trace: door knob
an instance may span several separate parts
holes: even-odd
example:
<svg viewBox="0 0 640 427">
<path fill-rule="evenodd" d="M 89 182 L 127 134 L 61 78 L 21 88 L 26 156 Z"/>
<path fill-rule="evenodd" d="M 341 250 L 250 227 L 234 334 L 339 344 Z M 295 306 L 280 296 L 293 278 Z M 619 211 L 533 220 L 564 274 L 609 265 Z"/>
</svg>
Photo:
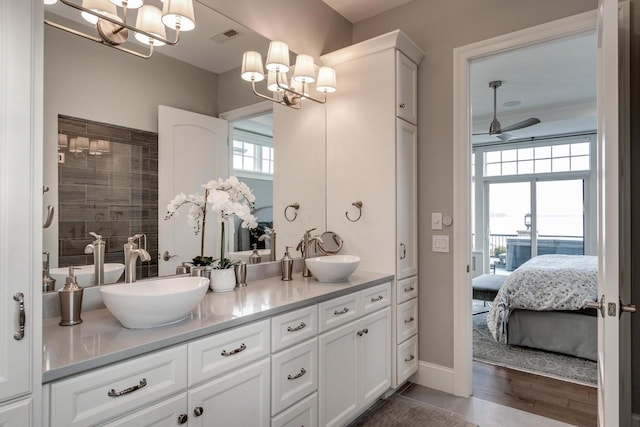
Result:
<svg viewBox="0 0 640 427">
<path fill-rule="evenodd" d="M 171 255 L 170 256 L 169 251 L 164 251 L 163 255 L 162 253 L 162 258 L 164 261 L 168 261 L 172 258 L 174 258 L 178 256 L 179 255 Z"/>
<path fill-rule="evenodd" d="M 636 306 L 633 304 L 623 304 L 620 300 L 620 311 L 619 315 L 622 316 L 623 313 L 626 312 L 631 313 L 635 313 L 636 311 Z"/>
</svg>

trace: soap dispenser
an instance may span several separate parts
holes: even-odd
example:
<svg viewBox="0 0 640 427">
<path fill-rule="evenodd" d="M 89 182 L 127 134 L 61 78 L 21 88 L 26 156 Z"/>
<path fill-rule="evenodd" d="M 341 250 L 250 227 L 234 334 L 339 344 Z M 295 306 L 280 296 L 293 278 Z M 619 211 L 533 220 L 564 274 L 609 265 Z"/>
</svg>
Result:
<svg viewBox="0 0 640 427">
<path fill-rule="evenodd" d="M 69 267 L 69 274 L 66 279 L 66 283 L 64 287 L 58 291 L 60 301 L 61 317 L 60 326 L 70 326 L 82 323 L 81 314 L 81 309 L 83 293 L 83 288 L 78 286 L 74 271 L 78 267 Z"/>
<path fill-rule="evenodd" d="M 282 275 L 281 280 L 288 281 L 292 280 L 293 260 L 290 256 L 289 251 L 290 247 L 286 246 L 285 253 L 281 261 L 281 271 Z"/>
<path fill-rule="evenodd" d="M 249 264 L 257 264 L 261 262 L 261 256 L 258 251 L 257 248 L 257 244 L 253 244 L 253 251 L 250 256 L 249 262 L 251 263 Z"/>
</svg>

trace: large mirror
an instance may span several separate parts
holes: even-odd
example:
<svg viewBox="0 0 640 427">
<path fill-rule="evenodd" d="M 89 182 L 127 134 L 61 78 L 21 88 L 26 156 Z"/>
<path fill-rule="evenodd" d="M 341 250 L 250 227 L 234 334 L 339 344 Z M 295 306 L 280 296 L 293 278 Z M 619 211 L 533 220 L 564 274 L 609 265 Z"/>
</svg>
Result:
<svg viewBox="0 0 640 427">
<path fill-rule="evenodd" d="M 221 160 L 229 167 L 223 175 L 236 174 L 260 195 L 257 213 L 264 227 L 270 222 L 277 233 L 276 259 L 280 259 L 286 246 L 296 246 L 305 230 L 316 227 L 320 233 L 325 227 L 324 105 L 306 105 L 299 112 L 275 104 L 258 108 L 250 107 L 262 101 L 252 93 L 250 85 L 240 79 L 239 69 L 243 51 L 256 49 L 266 55 L 269 40 L 218 13 L 203 0 L 194 2 L 197 25 L 195 31 L 183 33 L 179 45 L 159 47 L 150 59 L 140 59 L 45 25 L 44 100 L 44 185 L 50 189 L 43 195 L 44 205 L 55 207 L 52 225 L 44 231 L 43 250 L 49 253 L 51 268 L 93 264 L 93 256 L 83 251 L 94 239 L 89 232 L 101 233 L 106 242 L 105 263 L 123 263 L 122 247 L 128 237 L 138 233 L 146 233 L 151 262 L 138 266 L 138 278 L 157 275 L 164 248 L 156 226 L 164 217 L 162 201 L 158 204 L 157 177 L 164 173 L 157 165 L 158 106 L 164 105 L 190 112 L 215 117 L 226 116 L 230 124 L 232 140 L 241 141 L 250 131 L 269 137 L 266 127 L 272 127 L 273 179 L 263 179 L 259 175 L 234 171 L 233 155 L 247 148 L 232 142 L 226 159 Z M 111 142 L 111 157 L 94 158 L 88 151 L 70 152 L 68 145 L 59 147 L 59 133 L 78 136 L 81 132 L 87 133 L 86 138 Z M 78 23 L 77 13 L 62 4 L 46 8 L 46 18 L 88 32 L 95 30 Z M 285 218 L 285 207 L 297 203 L 300 207 L 294 222 Z M 235 237 L 230 243 L 230 251 L 246 251 L 245 239 Z M 195 160 L 200 154 L 187 149 L 176 151 L 173 155 Z M 187 222 L 187 210 L 176 221 Z M 155 208 L 141 209 L 142 200 Z M 271 209 L 266 194 L 272 189 Z M 141 188 L 128 186 L 134 180 Z M 75 167 L 71 174 L 65 167 Z M 183 256 L 189 260 L 196 253 Z M 65 284 L 57 282 L 56 290 Z M 288 219 L 294 215 L 289 208 Z"/>
</svg>

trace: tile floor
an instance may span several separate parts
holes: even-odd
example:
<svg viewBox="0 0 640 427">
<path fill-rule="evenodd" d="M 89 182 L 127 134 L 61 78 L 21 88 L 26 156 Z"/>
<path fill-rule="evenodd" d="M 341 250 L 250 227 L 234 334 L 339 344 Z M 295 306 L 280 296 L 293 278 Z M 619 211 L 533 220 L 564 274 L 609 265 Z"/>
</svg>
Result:
<svg viewBox="0 0 640 427">
<path fill-rule="evenodd" d="M 571 425 L 540 416 L 487 401 L 475 398 L 464 398 L 455 396 L 415 384 L 409 383 L 398 392 L 403 396 L 458 415 L 470 422 L 476 423 L 481 427 L 502 427 L 506 426 L 529 427 L 562 427 Z"/>
</svg>

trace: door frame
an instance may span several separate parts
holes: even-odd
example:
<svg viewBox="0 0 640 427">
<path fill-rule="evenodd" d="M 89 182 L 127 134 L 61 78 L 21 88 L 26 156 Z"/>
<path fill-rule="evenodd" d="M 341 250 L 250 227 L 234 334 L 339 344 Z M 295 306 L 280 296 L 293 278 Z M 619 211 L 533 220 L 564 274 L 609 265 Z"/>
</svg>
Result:
<svg viewBox="0 0 640 427">
<path fill-rule="evenodd" d="M 454 302 L 453 306 L 454 328 L 453 393 L 458 396 L 469 397 L 472 393 L 472 319 L 471 276 L 469 269 L 471 258 L 471 217 L 470 213 L 471 163 L 471 136 L 470 62 L 476 60 L 520 48 L 571 36 L 596 32 L 597 11 L 594 10 L 467 45 L 454 49 L 454 64 L 453 153 L 454 161 L 453 168 L 456 172 L 453 179 L 454 197 L 453 218 L 457 225 L 453 238 L 453 265 L 454 273 L 453 294 Z"/>
</svg>

